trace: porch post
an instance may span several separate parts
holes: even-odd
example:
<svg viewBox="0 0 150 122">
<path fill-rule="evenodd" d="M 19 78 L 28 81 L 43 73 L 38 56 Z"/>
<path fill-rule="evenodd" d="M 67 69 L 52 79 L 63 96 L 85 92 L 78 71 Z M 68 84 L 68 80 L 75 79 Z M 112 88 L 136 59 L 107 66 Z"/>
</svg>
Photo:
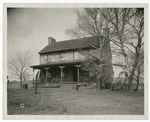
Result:
<svg viewBox="0 0 150 122">
<path fill-rule="evenodd" d="M 63 73 L 63 68 L 66 66 L 59 66 L 59 67 L 61 70 L 61 83 L 62 85 Z"/>
<path fill-rule="evenodd" d="M 34 67 L 33 69 L 33 85 L 34 83 Z"/>
<path fill-rule="evenodd" d="M 46 84 L 48 81 L 47 76 L 48 70 L 50 67 L 45 68 L 46 70 Z"/>
<path fill-rule="evenodd" d="M 77 68 L 77 81 L 79 84 L 79 67 L 82 65 L 75 65 Z"/>
<path fill-rule="evenodd" d="M 38 85 L 37 80 L 38 82 L 38 75 L 40 75 L 40 71 L 38 71 L 36 75 L 35 82 L 35 94 L 38 94 Z"/>
</svg>

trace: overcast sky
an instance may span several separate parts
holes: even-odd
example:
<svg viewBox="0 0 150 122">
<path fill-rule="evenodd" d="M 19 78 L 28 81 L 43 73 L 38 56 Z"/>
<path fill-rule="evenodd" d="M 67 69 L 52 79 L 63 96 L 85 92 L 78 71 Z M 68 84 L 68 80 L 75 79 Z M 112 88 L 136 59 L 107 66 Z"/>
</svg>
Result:
<svg viewBox="0 0 150 122">
<path fill-rule="evenodd" d="M 56 39 L 56 41 L 61 41 L 70 39 L 70 37 L 66 35 L 65 30 L 75 25 L 76 23 L 77 18 L 76 13 L 77 8 L 9 8 L 7 13 L 8 17 L 8 46 L 10 51 L 9 52 L 10 55 L 16 54 L 18 52 L 24 53 L 25 52 L 30 52 L 31 58 L 31 65 L 35 65 L 39 64 L 39 56 L 38 52 L 44 48 L 48 43 L 48 37 L 52 37 Z M 117 66 L 115 69 L 118 68 Z"/>
<path fill-rule="evenodd" d="M 8 9 L 8 29 L 9 33 L 8 42 L 11 52 L 11 53 L 20 52 L 24 52 L 28 51 L 31 53 L 32 59 L 32 64 L 34 65 L 39 63 L 39 57 L 38 52 L 48 44 L 48 37 L 52 37 L 56 39 L 56 41 L 60 41 L 69 39 L 70 37 L 66 35 L 65 31 L 66 29 L 71 27 L 71 26 L 75 25 L 76 21 L 76 12 L 75 14 L 76 9 L 69 9 L 61 8 L 63 9 L 53 8 L 50 9 L 42 8 L 37 9 L 33 8 L 29 9 L 27 8 L 21 9 L 23 8 L 19 8 L 17 9 Z"/>
<path fill-rule="evenodd" d="M 39 56 L 38 52 L 44 48 L 48 43 L 48 37 L 52 37 L 56 39 L 56 41 L 61 41 L 70 39 L 70 37 L 66 35 L 65 31 L 66 29 L 71 27 L 71 26 L 75 25 L 77 17 L 76 16 L 76 10 L 78 9 L 68 8 L 9 8 L 7 13 L 8 17 L 8 43 L 9 55 L 12 55 L 17 53 L 18 52 L 24 53 L 25 52 L 30 52 L 31 57 L 31 65 L 35 65 L 39 64 Z"/>
</svg>

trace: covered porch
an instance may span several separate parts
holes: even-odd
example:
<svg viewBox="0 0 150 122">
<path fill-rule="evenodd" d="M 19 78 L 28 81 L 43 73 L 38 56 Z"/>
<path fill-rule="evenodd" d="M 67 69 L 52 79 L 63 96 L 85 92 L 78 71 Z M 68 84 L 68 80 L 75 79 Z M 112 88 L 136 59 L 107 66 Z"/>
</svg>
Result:
<svg viewBox="0 0 150 122">
<path fill-rule="evenodd" d="M 59 83 L 61 86 L 61 84 L 70 83 L 79 83 L 80 81 L 80 73 L 81 61 L 71 61 L 67 62 L 58 62 L 48 63 L 37 65 L 31 66 L 29 67 L 33 68 L 33 84 L 35 84 L 35 80 L 36 81 L 34 72 L 35 70 L 39 70 L 40 72 L 40 82 L 45 84 L 52 83 Z"/>
</svg>

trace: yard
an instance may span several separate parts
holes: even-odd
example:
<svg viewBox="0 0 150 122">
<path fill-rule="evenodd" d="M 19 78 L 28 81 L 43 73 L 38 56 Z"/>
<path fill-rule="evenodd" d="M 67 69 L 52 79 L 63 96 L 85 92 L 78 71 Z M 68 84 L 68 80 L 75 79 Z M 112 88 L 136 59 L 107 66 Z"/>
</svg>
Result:
<svg viewBox="0 0 150 122">
<path fill-rule="evenodd" d="M 72 85 L 70 84 L 65 84 L 63 85 L 59 88 L 38 88 L 39 94 L 35 95 L 35 91 L 34 88 L 24 89 L 20 89 L 16 87 L 15 88 L 16 84 L 19 86 L 19 83 L 12 83 L 9 87 L 8 92 L 8 114 L 11 115 L 143 115 L 144 113 L 144 92 L 143 90 L 135 91 L 129 94 L 127 91 L 111 91 L 108 89 L 104 89 L 101 91 L 96 91 L 95 89 L 88 87 L 81 87 L 80 86 L 79 91 L 73 91 L 72 89 Z M 20 104 L 24 104 L 24 107 L 20 108 Z"/>
</svg>

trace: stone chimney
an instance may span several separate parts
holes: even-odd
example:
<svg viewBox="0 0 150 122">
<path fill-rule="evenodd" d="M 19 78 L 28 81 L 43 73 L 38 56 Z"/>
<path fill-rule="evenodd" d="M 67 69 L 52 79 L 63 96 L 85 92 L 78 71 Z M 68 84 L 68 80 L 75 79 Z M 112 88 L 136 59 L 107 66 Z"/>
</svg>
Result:
<svg viewBox="0 0 150 122">
<path fill-rule="evenodd" d="M 57 41 L 53 38 L 51 37 L 50 37 L 48 37 L 48 45 L 51 45 Z"/>
<path fill-rule="evenodd" d="M 103 30 L 104 32 L 104 36 L 107 38 L 109 38 L 109 29 L 108 28 L 104 28 Z"/>
</svg>

